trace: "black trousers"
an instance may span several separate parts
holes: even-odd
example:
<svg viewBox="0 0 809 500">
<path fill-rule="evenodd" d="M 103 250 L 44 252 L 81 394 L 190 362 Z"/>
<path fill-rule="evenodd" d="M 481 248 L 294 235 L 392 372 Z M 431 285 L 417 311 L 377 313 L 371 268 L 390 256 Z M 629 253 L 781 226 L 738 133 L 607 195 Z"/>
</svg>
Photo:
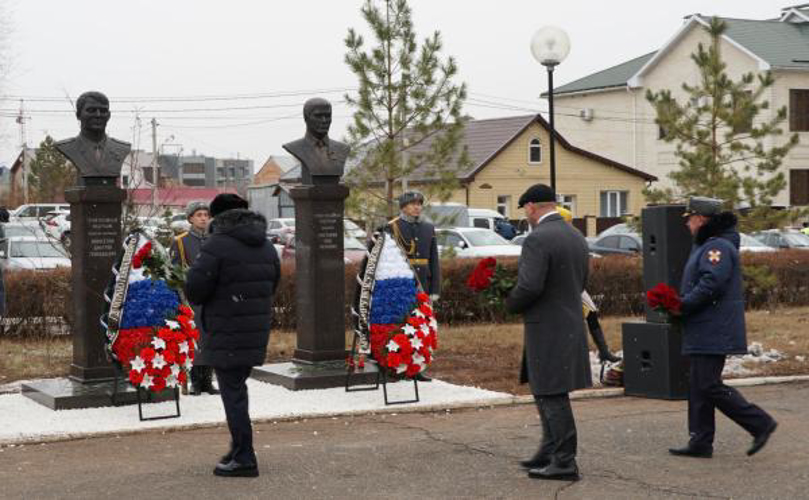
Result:
<svg viewBox="0 0 809 500">
<path fill-rule="evenodd" d="M 690 381 L 688 407 L 690 446 L 700 449 L 712 449 L 715 432 L 715 409 L 719 409 L 722 413 L 755 437 L 766 431 L 774 422 L 773 418 L 757 406 L 747 401 L 738 391 L 722 383 L 721 376 L 726 357 L 722 355 L 690 355 Z"/>
<path fill-rule="evenodd" d="M 540 415 L 543 431 L 540 455 L 547 457 L 554 463 L 565 467 L 575 461 L 577 450 L 577 431 L 568 393 L 558 395 L 546 396 L 534 396 Z"/>
<path fill-rule="evenodd" d="M 217 378 L 226 415 L 228 426 L 231 436 L 231 455 L 235 461 L 241 464 L 256 464 L 256 458 L 253 446 L 252 435 L 252 428 L 249 414 L 248 393 L 246 381 L 252 370 L 252 366 L 240 366 L 226 369 L 214 368 Z"/>
</svg>

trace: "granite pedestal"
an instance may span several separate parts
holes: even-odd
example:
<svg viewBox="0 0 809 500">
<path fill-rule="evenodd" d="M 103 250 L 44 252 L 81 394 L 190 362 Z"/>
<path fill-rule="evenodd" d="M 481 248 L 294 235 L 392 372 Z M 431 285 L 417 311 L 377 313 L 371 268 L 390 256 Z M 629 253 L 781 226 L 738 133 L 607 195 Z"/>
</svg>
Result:
<svg viewBox="0 0 809 500">
<path fill-rule="evenodd" d="M 121 405 L 137 404 L 137 392 L 126 379 L 119 379 L 116 394 L 114 381 L 89 382 L 83 383 L 67 378 L 59 378 L 55 379 L 43 379 L 21 384 L 21 394 L 53 410 L 105 407 Z M 150 394 L 150 401 L 155 402 L 172 400 L 174 396 L 170 389 L 157 394 Z"/>
<path fill-rule="evenodd" d="M 104 398 L 101 394 L 112 394 L 114 369 L 105 352 L 105 331 L 100 322 L 100 318 L 105 306 L 103 295 L 111 276 L 112 266 L 121 244 L 121 205 L 125 197 L 125 191 L 113 185 L 99 184 L 66 189 L 65 196 L 71 207 L 71 271 L 73 306 L 73 358 L 68 379 L 44 380 L 31 382 L 24 386 L 23 395 L 54 409 L 105 406 L 113 404 L 108 398 Z"/>
<path fill-rule="evenodd" d="M 345 382 L 345 361 L 347 354 L 345 342 L 345 274 L 343 229 L 344 202 L 350 190 L 341 184 L 300 185 L 290 190 L 290 194 L 295 203 L 296 225 L 295 269 L 297 316 L 297 347 L 294 352 L 292 362 L 261 366 L 253 370 L 253 377 L 295 390 L 343 386 Z"/>
</svg>

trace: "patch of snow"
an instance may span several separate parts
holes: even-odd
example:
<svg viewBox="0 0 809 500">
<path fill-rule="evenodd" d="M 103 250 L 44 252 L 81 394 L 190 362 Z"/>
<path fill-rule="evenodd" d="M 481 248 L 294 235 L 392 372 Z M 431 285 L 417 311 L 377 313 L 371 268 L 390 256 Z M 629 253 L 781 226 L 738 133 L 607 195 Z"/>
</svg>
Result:
<svg viewBox="0 0 809 500">
<path fill-rule="evenodd" d="M 225 423 L 225 416 L 220 396 L 206 395 L 191 397 L 182 396 L 180 401 L 182 416 L 178 418 L 140 422 L 136 405 L 113 407 L 54 411 L 19 394 L 0 395 L 0 443 L 8 443 L 121 432 L 129 432 L 146 429 L 187 427 Z M 309 417 L 346 413 L 365 413 L 385 409 L 382 390 L 346 393 L 343 387 L 319 390 L 295 391 L 250 379 L 246 382 L 250 396 L 250 413 L 253 420 L 270 420 L 274 418 Z M 454 385 L 438 380 L 432 382 L 419 384 L 420 403 L 406 405 L 413 407 L 434 407 L 438 405 L 485 404 L 514 396 L 472 387 Z M 394 401 L 413 398 L 413 384 L 404 382 L 388 384 L 389 398 Z M 174 401 L 144 405 L 144 416 L 166 415 L 174 413 Z"/>
</svg>

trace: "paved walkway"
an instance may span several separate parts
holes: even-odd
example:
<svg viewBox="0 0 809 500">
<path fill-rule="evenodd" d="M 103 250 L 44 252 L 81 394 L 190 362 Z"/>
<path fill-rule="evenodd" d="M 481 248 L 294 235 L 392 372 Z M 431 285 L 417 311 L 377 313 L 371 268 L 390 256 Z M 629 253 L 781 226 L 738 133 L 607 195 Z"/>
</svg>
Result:
<svg viewBox="0 0 809 500">
<path fill-rule="evenodd" d="M 210 469 L 229 443 L 226 430 L 222 427 L 174 432 L 156 431 L 131 435 L 93 438 L 62 442 L 0 448 L 0 498 L 192 498 L 196 500 L 231 498 L 601 498 L 809 498 L 809 383 L 800 383 L 742 388 L 742 393 L 774 414 L 781 424 L 768 447 L 751 459 L 744 454 L 751 441 L 743 431 L 719 415 L 718 433 L 713 460 L 678 458 L 667 455 L 666 447 L 685 443 L 685 403 L 620 397 L 574 401 L 580 439 L 580 465 L 585 479 L 577 483 L 529 480 L 515 462 L 535 451 L 540 431 L 535 410 L 529 405 L 419 414 L 413 413 L 315 419 L 257 424 L 255 438 L 262 476 L 256 479 L 229 479 L 213 477 Z"/>
</svg>

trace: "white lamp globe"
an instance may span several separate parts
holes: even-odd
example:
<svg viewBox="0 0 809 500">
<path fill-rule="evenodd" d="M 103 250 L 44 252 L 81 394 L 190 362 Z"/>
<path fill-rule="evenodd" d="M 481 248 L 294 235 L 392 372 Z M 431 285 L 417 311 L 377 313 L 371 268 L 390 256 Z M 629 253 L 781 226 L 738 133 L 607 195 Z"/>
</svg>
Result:
<svg viewBox="0 0 809 500">
<path fill-rule="evenodd" d="M 531 50 L 535 59 L 542 64 L 548 66 L 554 66 L 562 62 L 567 56 L 570 50 L 570 41 L 567 35 L 562 29 L 552 26 L 546 26 L 536 31 L 531 40 Z"/>
</svg>

